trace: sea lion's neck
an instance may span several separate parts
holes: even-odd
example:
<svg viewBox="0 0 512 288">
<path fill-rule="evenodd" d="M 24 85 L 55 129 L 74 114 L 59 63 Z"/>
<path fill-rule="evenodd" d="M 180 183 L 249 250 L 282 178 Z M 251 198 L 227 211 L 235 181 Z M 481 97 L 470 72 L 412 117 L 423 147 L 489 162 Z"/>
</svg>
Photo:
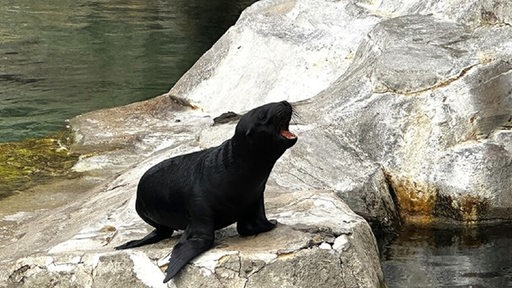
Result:
<svg viewBox="0 0 512 288">
<path fill-rule="evenodd" d="M 226 144 L 232 152 L 232 154 L 237 161 L 243 161 L 247 163 L 251 163 L 254 165 L 271 169 L 279 157 L 281 155 L 276 155 L 272 152 L 266 151 L 265 147 L 258 147 L 255 145 L 247 142 L 247 140 L 243 137 L 237 137 L 235 136 L 227 141 Z"/>
</svg>

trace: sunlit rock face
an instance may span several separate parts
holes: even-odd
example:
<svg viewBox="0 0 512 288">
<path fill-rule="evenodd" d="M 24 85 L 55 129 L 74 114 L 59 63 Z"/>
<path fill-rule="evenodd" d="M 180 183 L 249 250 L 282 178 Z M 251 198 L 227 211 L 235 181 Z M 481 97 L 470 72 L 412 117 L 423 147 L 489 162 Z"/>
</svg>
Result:
<svg viewBox="0 0 512 288">
<path fill-rule="evenodd" d="M 509 144 L 512 121 L 512 69 L 510 49 L 512 30 L 508 25 L 487 25 L 474 28 L 429 16 L 412 15 L 389 19 L 378 24 L 360 45 L 353 64 L 345 74 L 326 90 L 316 97 L 308 110 L 323 115 L 325 121 L 348 136 L 350 142 L 364 152 L 371 160 L 381 165 L 402 216 L 407 220 L 426 222 L 452 220 L 466 222 L 510 220 L 510 215 L 504 212 L 512 206 L 512 161 Z"/>
<path fill-rule="evenodd" d="M 171 95 L 186 99 L 207 113 L 218 114 L 231 110 L 239 112 L 269 101 L 285 99 L 298 102 L 297 109 L 302 116 L 295 121 L 302 137 L 298 144 L 276 168 L 279 181 L 291 189 L 310 187 L 335 190 L 353 209 L 373 223 L 386 227 L 398 222 L 399 214 L 406 221 L 429 223 L 433 221 L 479 222 L 509 220 L 511 216 L 504 212 L 512 206 L 510 145 L 512 120 L 511 93 L 511 26 L 512 4 L 508 1 L 318 1 L 261 1 L 246 10 L 236 25 L 225 34 L 170 91 Z"/>
<path fill-rule="evenodd" d="M 321 0 L 307 1 L 272 1 L 259 1 L 243 12 L 236 25 L 230 28 L 225 34 L 178 82 L 169 92 L 185 99 L 212 114 L 220 114 L 229 109 L 236 111 L 243 111 L 267 102 L 284 100 L 293 101 L 308 99 L 325 89 L 347 69 L 360 42 L 380 19 L 376 16 L 368 15 L 354 15 L 353 3 L 342 1 L 325 1 Z"/>
</svg>

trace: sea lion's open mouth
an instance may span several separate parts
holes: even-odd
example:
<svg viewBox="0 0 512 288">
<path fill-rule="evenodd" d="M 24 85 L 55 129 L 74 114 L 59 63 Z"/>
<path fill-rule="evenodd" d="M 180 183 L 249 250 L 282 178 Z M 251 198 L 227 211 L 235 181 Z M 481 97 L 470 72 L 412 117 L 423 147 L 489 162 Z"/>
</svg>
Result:
<svg viewBox="0 0 512 288">
<path fill-rule="evenodd" d="M 287 129 L 283 129 L 280 131 L 280 135 L 285 138 L 291 140 L 296 139 L 297 137 L 297 136 L 288 130 Z"/>
<path fill-rule="evenodd" d="M 277 117 L 282 120 L 280 120 L 278 125 L 279 135 L 284 138 L 289 140 L 293 140 L 297 139 L 297 136 L 293 133 L 289 131 L 289 126 L 293 113 L 293 109 L 291 105 L 287 102 L 284 101 L 280 103 L 285 107 L 282 110 L 277 113 Z"/>
<path fill-rule="evenodd" d="M 291 114 L 290 116 L 289 116 L 282 122 L 281 123 L 279 130 L 279 135 L 284 138 L 290 140 L 296 139 L 297 137 L 295 134 L 289 131 L 289 123 L 291 118 Z"/>
</svg>

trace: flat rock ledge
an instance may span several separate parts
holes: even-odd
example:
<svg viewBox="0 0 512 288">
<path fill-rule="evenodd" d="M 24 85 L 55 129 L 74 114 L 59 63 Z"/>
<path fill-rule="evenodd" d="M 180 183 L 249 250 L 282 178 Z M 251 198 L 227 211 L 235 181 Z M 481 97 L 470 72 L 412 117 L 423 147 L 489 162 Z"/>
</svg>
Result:
<svg viewBox="0 0 512 288">
<path fill-rule="evenodd" d="M 217 231 L 215 247 L 195 259 L 175 279 L 163 285 L 163 274 L 171 248 L 179 238 L 179 234 L 166 241 L 153 245 L 125 251 L 116 251 L 112 248 L 126 240 L 143 236 L 150 229 L 135 217 L 130 205 L 120 207 L 110 215 L 98 213 L 97 221 L 85 227 L 69 239 L 52 246 L 48 251 L 19 259 L 8 267 L 4 287 L 383 287 L 383 279 L 375 239 L 367 222 L 357 215 L 331 191 L 307 191 L 287 193 L 271 187 L 267 198 L 269 217 L 277 219 L 280 224 L 273 231 L 250 237 L 239 237 L 234 226 Z M 105 192 L 106 199 L 94 198 L 84 207 L 86 212 L 100 201 L 111 202 L 108 197 L 119 193 L 125 186 L 118 187 Z"/>
<path fill-rule="evenodd" d="M 74 168 L 92 177 L 107 180 L 97 187 L 77 196 L 76 201 L 56 209 L 20 227 L 13 242 L 0 251 L 0 287 L 384 287 L 376 240 L 369 225 L 361 216 L 356 214 L 339 198 L 334 190 L 296 187 L 292 189 L 283 184 L 296 180 L 281 178 L 281 173 L 271 173 L 265 194 L 267 216 L 280 222 L 276 229 L 253 237 L 239 237 L 233 225 L 217 231 L 215 247 L 193 260 L 180 274 L 167 284 L 162 283 L 169 255 L 181 232 L 177 232 L 172 238 L 153 245 L 117 252 L 114 247 L 129 240 L 138 239 L 150 232 L 152 228 L 141 220 L 134 211 L 136 186 L 142 174 L 155 164 L 169 157 L 217 145 L 232 135 L 236 122 L 214 126 L 212 117 L 164 94 L 151 100 L 116 108 L 88 113 L 71 120 L 78 140 L 74 148 L 84 154 Z M 294 125 L 294 131 L 303 131 L 304 127 Z M 280 166 L 289 160 L 284 159 L 276 164 Z M 118 121 L 120 115 L 127 115 Z"/>
</svg>

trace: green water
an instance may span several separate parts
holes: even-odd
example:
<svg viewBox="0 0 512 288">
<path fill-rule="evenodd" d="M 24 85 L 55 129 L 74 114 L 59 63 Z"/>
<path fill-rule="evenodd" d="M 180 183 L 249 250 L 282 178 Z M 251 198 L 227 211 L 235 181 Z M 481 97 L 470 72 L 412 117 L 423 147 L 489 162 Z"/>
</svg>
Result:
<svg viewBox="0 0 512 288">
<path fill-rule="evenodd" d="M 0 142 L 17 141 L 28 138 L 43 136 L 63 128 L 66 120 L 81 113 L 102 108 L 118 106 L 150 98 L 168 91 L 179 78 L 236 20 L 243 9 L 255 1 L 251 0 L 227 1 L 189 0 L 76 1 L 56 0 L 50 1 L 10 0 L 0 0 Z"/>
</svg>

